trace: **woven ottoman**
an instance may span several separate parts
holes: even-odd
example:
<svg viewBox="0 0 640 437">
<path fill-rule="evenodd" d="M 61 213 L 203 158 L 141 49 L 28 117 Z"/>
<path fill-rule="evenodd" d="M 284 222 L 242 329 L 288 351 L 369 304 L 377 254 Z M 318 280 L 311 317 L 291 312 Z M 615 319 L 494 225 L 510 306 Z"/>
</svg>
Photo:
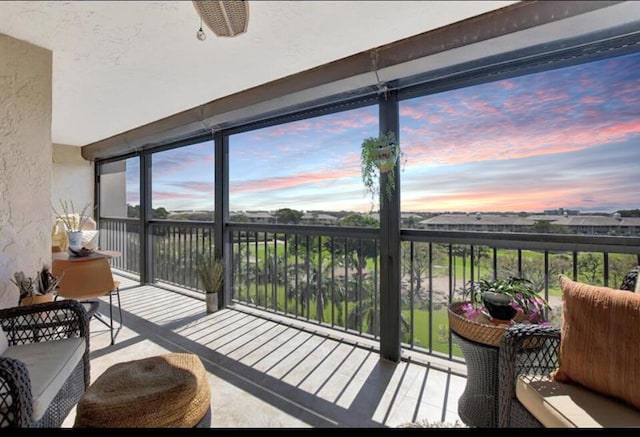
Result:
<svg viewBox="0 0 640 437">
<path fill-rule="evenodd" d="M 81 398 L 77 406 L 74 427 L 81 428 L 103 428 L 142 427 L 165 428 L 209 427 L 210 422 L 210 388 L 207 373 L 201 361 L 197 355 L 185 353 L 171 353 L 169 354 L 121 363 L 111 366 L 91 384 Z"/>
</svg>

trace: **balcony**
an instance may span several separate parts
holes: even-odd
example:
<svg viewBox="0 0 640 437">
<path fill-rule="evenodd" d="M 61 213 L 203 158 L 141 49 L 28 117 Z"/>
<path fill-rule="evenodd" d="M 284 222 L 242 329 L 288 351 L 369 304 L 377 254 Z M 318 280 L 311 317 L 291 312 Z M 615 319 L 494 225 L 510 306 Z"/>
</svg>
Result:
<svg viewBox="0 0 640 437">
<path fill-rule="evenodd" d="M 594 284 L 617 286 L 630 267 L 640 264 L 640 223 L 608 230 L 624 236 L 596 235 L 594 223 L 561 223 L 568 234 L 516 232 L 524 223 L 487 223 L 478 216 L 465 230 L 438 219 L 402 223 L 404 213 L 444 211 L 539 211 L 560 206 L 636 214 L 635 181 L 638 100 L 636 96 L 640 38 L 637 2 L 520 2 L 476 16 L 466 3 L 452 22 L 421 26 L 398 40 L 365 43 L 320 66 L 315 59 L 288 72 L 276 69 L 300 60 L 299 50 L 281 50 L 294 42 L 314 53 L 291 27 L 257 39 L 259 55 L 203 56 L 200 46 L 172 44 L 193 39 L 174 26 L 151 26 L 172 41 L 130 25 L 135 35 L 91 20 L 104 19 L 108 8 L 96 14 L 89 1 L 32 6 L 27 2 L 5 2 L 8 21 L 0 50 L 9 61 L 0 75 L 9 79 L 0 94 L 10 104 L 3 129 L 2 213 L 0 217 L 0 291 L 15 291 L 9 280 L 15 270 L 30 269 L 50 257 L 50 205 L 65 197 L 94 207 L 102 248 L 122 253 L 110 263 L 125 282 L 122 293 L 125 324 L 112 347 L 102 326 L 92 323 L 92 380 L 114 363 L 171 351 L 192 351 L 200 356 L 211 376 L 214 427 L 394 427 L 410 421 L 455 422 L 467 372 L 464 358 L 448 327 L 447 305 L 466 296 L 476 280 L 514 275 L 528 277 L 554 308 L 547 316 L 558 325 L 561 294 L 556 279 L 558 272 Z M 389 198 L 379 204 L 379 225 L 337 227 L 331 218 L 305 214 L 306 225 L 274 224 L 269 216 L 234 217 L 232 212 L 293 207 L 302 210 L 364 213 L 369 204 L 362 196 L 357 159 L 361 138 L 389 130 L 401 138 L 410 160 Z M 213 251 L 227 266 L 222 311 L 207 316 L 195 267 L 198 254 Z M 175 9 L 188 22 L 191 4 L 140 3 L 111 17 L 132 16 L 146 25 L 161 22 L 148 18 Z M 412 14 L 405 7 L 380 10 L 387 29 L 406 29 L 406 23 L 392 19 L 397 11 L 412 17 L 439 17 L 447 14 Z M 203 221 L 169 220 L 169 213 L 202 211 Z M 190 73 L 203 72 L 206 84 L 163 67 L 169 63 Z M 288 56 L 269 58 L 263 45 L 278 35 L 277 53 Z M 256 80 L 236 88 L 221 81 L 246 75 Z M 96 44 L 69 48 L 69 29 L 82 30 L 70 39 Z M 89 59 L 96 63 L 78 68 L 64 61 Z M 305 27 L 296 10 L 290 23 Z M 95 25 L 78 26 L 81 16 Z M 584 65 L 592 76 L 578 76 Z M 9 293 L 3 304 L 16 305 Z M 210 85 L 225 91 L 210 94 Z M 198 172 L 183 163 L 198 163 Z M 519 188 L 504 197 L 504 188 Z M 323 21 L 311 13 L 313 25 Z M 604 82 L 608 87 L 584 86 Z"/>
<path fill-rule="evenodd" d="M 447 231 L 401 230 L 402 358 L 396 363 L 380 359 L 379 229 L 369 228 L 228 223 L 232 241 L 232 304 L 214 315 L 205 315 L 202 293 L 195 270 L 195 256 L 211 249 L 214 223 L 154 221 L 152 252 L 154 285 L 140 286 L 130 280 L 124 288 L 125 329 L 120 333 L 114 350 L 106 348 L 95 351 L 95 376 L 115 361 L 170 351 L 191 351 L 199 355 L 212 375 L 214 417 L 211 426 L 349 426 L 394 426 L 419 421 L 454 423 L 458 418 L 458 400 L 466 385 L 466 367 L 463 355 L 450 334 L 446 310 L 448 302 L 464 298 L 471 284 L 479 279 L 515 274 L 531 279 L 554 308 L 547 317 L 559 327 L 561 311 L 557 274 L 562 273 L 593 283 L 617 287 L 628 269 L 640 262 L 638 237 Z M 123 256 L 111 261 L 124 278 L 136 278 L 139 257 L 138 221 L 102 219 L 101 223 L 102 247 L 122 252 Z M 216 382 L 229 388 L 224 403 L 257 404 L 264 417 L 250 412 L 245 419 L 240 413 L 216 415 Z M 108 342 L 107 336 L 96 332 L 96 345 Z"/>
</svg>

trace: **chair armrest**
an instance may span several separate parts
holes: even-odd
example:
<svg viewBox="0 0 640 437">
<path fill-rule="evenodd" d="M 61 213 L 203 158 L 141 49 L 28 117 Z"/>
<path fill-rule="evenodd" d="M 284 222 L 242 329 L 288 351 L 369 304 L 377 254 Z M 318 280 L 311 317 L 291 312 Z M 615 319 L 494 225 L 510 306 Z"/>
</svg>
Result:
<svg viewBox="0 0 640 437">
<path fill-rule="evenodd" d="M 52 302 L 8 308 L 0 310 L 0 325 L 5 332 L 10 346 L 67 338 L 84 337 L 89 342 L 89 330 L 85 307 L 80 302 L 73 300 L 61 300 Z"/>
<path fill-rule="evenodd" d="M 31 385 L 29 373 L 24 363 L 18 360 L 8 357 L 0 356 L 0 427 L 30 427 L 33 423 L 33 411 Z"/>
<path fill-rule="evenodd" d="M 499 351 L 499 404 L 498 427 L 509 427 L 510 425 L 513 403 L 518 402 L 515 395 L 515 387 L 517 378 L 522 374 L 541 375 L 549 376 L 558 366 L 558 353 L 560 342 L 560 328 L 551 326 L 545 326 L 533 324 L 519 324 L 511 327 L 506 330 L 502 339 Z"/>
</svg>

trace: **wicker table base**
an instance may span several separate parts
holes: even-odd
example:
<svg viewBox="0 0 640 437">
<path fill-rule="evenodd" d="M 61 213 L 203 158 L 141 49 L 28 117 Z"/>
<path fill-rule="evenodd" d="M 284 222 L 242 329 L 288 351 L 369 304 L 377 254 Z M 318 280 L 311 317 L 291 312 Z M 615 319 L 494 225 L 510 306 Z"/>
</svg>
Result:
<svg viewBox="0 0 640 437">
<path fill-rule="evenodd" d="M 474 427 L 497 427 L 498 403 L 498 364 L 499 348 L 471 341 L 452 332 L 453 338 L 462 350 L 467 367 L 467 380 L 465 390 L 459 399 L 458 408 L 458 414 L 466 425 Z"/>
</svg>

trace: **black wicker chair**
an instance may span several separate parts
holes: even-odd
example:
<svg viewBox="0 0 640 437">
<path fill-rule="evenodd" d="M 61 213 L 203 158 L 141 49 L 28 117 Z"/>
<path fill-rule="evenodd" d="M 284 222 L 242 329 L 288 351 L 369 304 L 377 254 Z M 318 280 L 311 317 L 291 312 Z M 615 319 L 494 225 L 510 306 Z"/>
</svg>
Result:
<svg viewBox="0 0 640 437">
<path fill-rule="evenodd" d="M 620 286 L 619 290 L 635 291 L 639 284 L 637 284 L 638 277 L 640 270 L 640 265 L 631 269 L 624 277 Z"/>
<path fill-rule="evenodd" d="M 33 397 L 28 367 L 24 362 L 5 356 L 0 356 L 0 427 L 45 427 L 49 428 L 60 427 L 89 385 L 90 381 L 89 338 L 89 331 L 85 308 L 79 302 L 71 300 L 23 306 L 0 310 L 0 323 L 7 336 L 9 347 L 20 345 L 38 343 L 69 338 L 85 338 L 86 348 L 81 360 L 46 409 L 42 417 L 33 419 Z"/>
<path fill-rule="evenodd" d="M 560 343 L 560 328 L 556 327 L 531 324 L 529 325 L 521 324 L 512 326 L 505 331 L 499 351 L 499 382 L 498 427 L 513 427 L 517 428 L 532 427 L 542 427 L 541 423 L 519 402 L 515 394 L 515 390 L 517 378 L 522 374 L 548 376 L 558 367 L 558 354 Z"/>
</svg>

